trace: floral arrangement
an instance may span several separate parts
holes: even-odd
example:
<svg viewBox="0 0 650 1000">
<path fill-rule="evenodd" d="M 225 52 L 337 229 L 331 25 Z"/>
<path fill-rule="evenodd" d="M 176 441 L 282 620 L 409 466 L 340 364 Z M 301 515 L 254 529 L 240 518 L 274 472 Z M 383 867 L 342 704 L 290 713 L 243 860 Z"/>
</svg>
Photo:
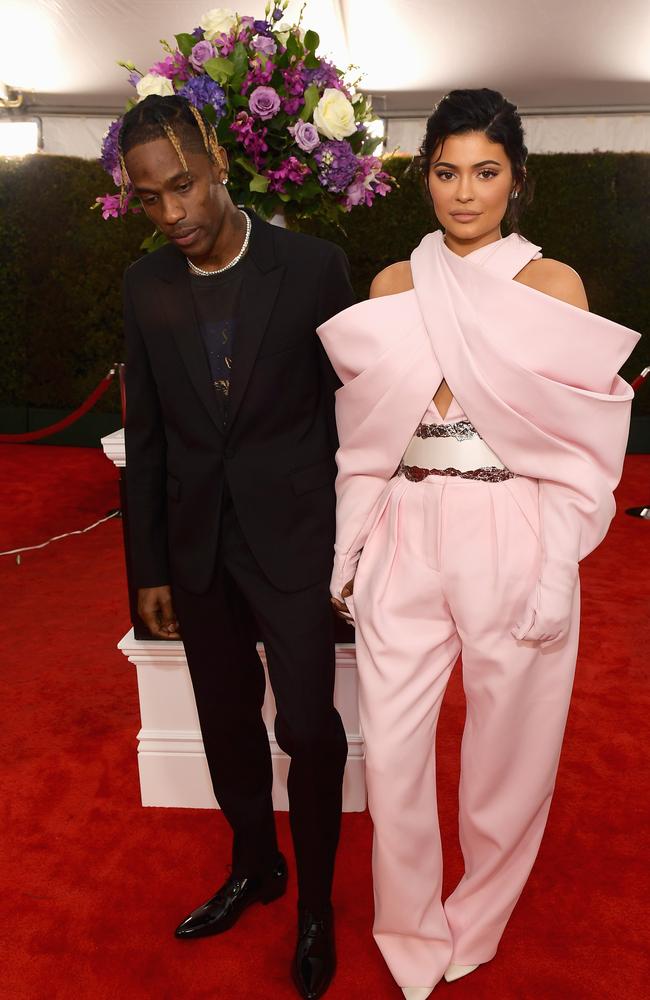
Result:
<svg viewBox="0 0 650 1000">
<path fill-rule="evenodd" d="M 389 194 L 393 180 L 382 168 L 382 161 L 373 153 L 381 140 L 370 135 L 369 126 L 375 119 L 369 99 L 357 90 L 358 80 L 348 83 L 343 72 L 318 55 L 319 35 L 301 28 L 302 12 L 295 26 L 283 20 L 288 1 L 267 7 L 264 21 L 219 8 L 208 11 L 191 34 L 177 34 L 175 48 L 163 41 L 166 57 L 143 74 L 131 63 L 121 61 L 138 96 L 127 103 L 127 110 L 150 94 L 185 96 L 216 127 L 218 140 L 230 157 L 229 187 L 233 201 L 250 206 L 267 219 L 284 209 L 296 220 L 314 218 L 339 224 L 343 214 L 360 205 L 372 206 L 375 197 Z M 101 162 L 119 188 L 120 176 L 117 142 L 122 118 L 113 121 L 103 140 Z M 119 194 L 108 194 L 96 200 L 104 219 L 140 209 L 130 191 L 121 204 Z"/>
</svg>

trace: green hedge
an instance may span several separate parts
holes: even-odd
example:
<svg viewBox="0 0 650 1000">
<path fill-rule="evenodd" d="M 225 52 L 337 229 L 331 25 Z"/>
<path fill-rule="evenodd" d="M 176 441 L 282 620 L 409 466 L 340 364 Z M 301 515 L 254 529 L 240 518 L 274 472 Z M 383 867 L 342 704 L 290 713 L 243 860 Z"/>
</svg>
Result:
<svg viewBox="0 0 650 1000">
<path fill-rule="evenodd" d="M 138 256 L 140 243 L 150 228 L 143 215 L 104 221 L 98 211 L 88 211 L 96 195 L 107 190 L 106 176 L 97 163 L 70 157 L 37 156 L 18 161 L 0 160 L 0 400 L 0 405 L 73 408 L 86 396 L 114 360 L 122 358 L 120 283 L 124 267 Z M 543 246 L 545 255 L 569 262 L 583 276 L 592 310 L 647 334 L 650 330 L 650 290 L 647 279 L 647 263 L 650 258 L 650 230 L 647 224 L 647 206 L 650 201 L 650 157 L 643 154 L 596 154 L 531 155 L 528 167 L 536 182 L 536 197 L 522 224 L 524 235 Z M 399 180 L 399 189 L 369 211 L 357 210 L 343 219 L 347 235 L 315 226 L 312 231 L 333 239 L 346 249 L 352 264 L 357 294 L 365 296 L 373 275 L 385 265 L 405 257 L 434 223 L 409 160 L 397 157 L 388 167 Z M 650 360 L 650 339 L 646 336 L 623 371 L 631 378 Z M 646 386 L 635 403 L 636 412 L 650 412 L 650 392 Z M 104 411 L 119 410 L 116 388 L 99 404 Z"/>
</svg>

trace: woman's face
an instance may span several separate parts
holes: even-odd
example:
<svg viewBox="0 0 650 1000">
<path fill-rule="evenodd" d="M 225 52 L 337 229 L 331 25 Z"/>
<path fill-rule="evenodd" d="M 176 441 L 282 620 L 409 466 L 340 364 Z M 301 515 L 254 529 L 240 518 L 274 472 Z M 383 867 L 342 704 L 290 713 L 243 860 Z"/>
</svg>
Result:
<svg viewBox="0 0 650 1000">
<path fill-rule="evenodd" d="M 509 199 L 514 187 L 511 165 L 503 145 L 490 141 L 483 132 L 470 132 L 464 134 L 448 136 L 434 151 L 430 163 L 427 181 L 437 219 L 445 231 L 446 236 L 461 242 L 468 241 L 472 243 L 485 238 L 499 239 L 501 222 L 506 212 Z"/>
</svg>

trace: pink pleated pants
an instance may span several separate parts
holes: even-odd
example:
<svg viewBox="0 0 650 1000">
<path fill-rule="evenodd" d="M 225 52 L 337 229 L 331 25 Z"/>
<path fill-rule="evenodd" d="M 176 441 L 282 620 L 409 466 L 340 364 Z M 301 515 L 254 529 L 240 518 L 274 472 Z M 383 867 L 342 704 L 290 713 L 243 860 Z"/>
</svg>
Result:
<svg viewBox="0 0 650 1000">
<path fill-rule="evenodd" d="M 400 477 L 391 480 L 360 560 L 354 587 L 361 723 L 365 740 L 369 807 L 374 824 L 373 869 L 375 900 L 374 938 L 399 986 L 435 986 L 450 962 L 469 966 L 491 959 L 536 857 L 550 807 L 572 687 L 579 633 L 579 592 L 576 586 L 572 623 L 567 638 L 548 645 L 516 640 L 511 634 L 538 575 L 540 557 L 537 481 L 519 477 L 494 484 L 437 475 L 417 484 Z M 441 899 L 442 861 L 436 799 L 435 735 L 440 706 L 453 665 L 461 652 L 467 713 L 462 745 L 459 797 L 459 834 L 466 874 L 444 904 Z"/>
</svg>

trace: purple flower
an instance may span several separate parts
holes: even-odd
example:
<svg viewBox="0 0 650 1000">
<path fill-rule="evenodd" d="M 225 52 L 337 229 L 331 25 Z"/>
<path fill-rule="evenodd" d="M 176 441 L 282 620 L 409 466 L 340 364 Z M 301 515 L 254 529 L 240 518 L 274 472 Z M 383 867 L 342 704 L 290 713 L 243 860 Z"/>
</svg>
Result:
<svg viewBox="0 0 650 1000">
<path fill-rule="evenodd" d="M 269 59 L 264 58 L 257 53 L 249 62 L 249 71 L 244 79 L 241 89 L 241 94 L 246 94 L 248 90 L 251 86 L 267 86 L 271 79 L 275 70 L 275 64 Z"/>
<path fill-rule="evenodd" d="M 286 183 L 291 182 L 298 185 L 302 184 L 311 172 L 310 168 L 295 157 L 291 156 L 280 164 L 279 168 L 275 170 L 266 170 L 263 175 L 269 178 L 269 184 L 268 191 L 284 193 Z"/>
<path fill-rule="evenodd" d="M 273 38 L 263 35 L 258 35 L 251 41 L 251 47 L 260 53 L 270 56 L 274 55 L 277 50 L 277 45 Z"/>
<path fill-rule="evenodd" d="M 213 39 L 213 44 L 219 51 L 219 56 L 226 57 L 231 54 L 234 50 L 236 42 L 236 37 L 234 32 L 229 33 L 221 33 Z"/>
<path fill-rule="evenodd" d="M 189 59 L 177 50 L 172 54 L 168 55 L 165 59 L 153 65 L 149 71 L 150 73 L 167 78 L 171 80 L 178 76 L 181 80 L 187 80 L 190 75 L 190 66 Z"/>
<path fill-rule="evenodd" d="M 126 215 L 131 201 L 133 197 L 133 190 L 127 189 L 124 199 L 121 205 L 120 194 L 100 196 L 96 198 L 96 204 L 100 206 L 103 219 L 114 218 Z M 131 209 L 135 213 L 142 211 L 139 207 Z"/>
<path fill-rule="evenodd" d="M 200 27 L 196 27 L 190 34 L 198 41 L 204 40 L 204 30 Z"/>
<path fill-rule="evenodd" d="M 257 170 L 261 170 L 264 160 L 264 155 L 268 150 L 268 146 L 265 140 L 268 130 L 265 126 L 260 126 L 259 131 L 255 131 L 255 120 L 243 110 L 237 114 L 235 119 L 230 126 L 230 130 L 234 133 L 238 141 L 252 160 Z"/>
<path fill-rule="evenodd" d="M 226 109 L 226 101 L 223 88 L 206 75 L 193 77 L 178 91 L 179 95 L 184 97 L 199 110 L 207 104 L 213 105 L 218 119 L 224 116 Z"/>
<path fill-rule="evenodd" d="M 372 156 L 358 157 L 358 171 L 353 181 L 345 191 L 344 208 L 348 211 L 353 207 L 363 204 L 371 207 L 376 196 L 384 196 L 391 191 L 390 181 L 391 177 L 381 169 L 382 165 L 380 158 Z"/>
<path fill-rule="evenodd" d="M 289 127 L 288 130 L 293 137 L 297 145 L 305 152 L 310 153 L 320 144 L 320 136 L 315 126 L 310 123 L 299 121 L 294 125 Z"/>
<path fill-rule="evenodd" d="M 204 40 L 200 40 L 193 48 L 188 59 L 196 71 L 203 71 L 203 64 L 214 56 L 215 52 L 211 42 Z"/>
<path fill-rule="evenodd" d="M 102 141 L 100 158 L 102 167 L 111 175 L 116 185 L 120 186 L 121 180 L 121 173 L 118 148 L 119 136 L 122 124 L 122 119 L 121 117 L 112 122 Z"/>
<path fill-rule="evenodd" d="M 138 82 L 142 78 L 142 74 L 138 71 L 134 69 L 129 75 L 127 79 L 129 84 L 134 87 L 136 87 Z"/>
<path fill-rule="evenodd" d="M 249 106 L 251 114 L 263 120 L 267 120 L 274 117 L 280 109 L 280 98 L 274 88 L 261 86 L 255 89 L 250 96 L 249 102 Z"/>
<path fill-rule="evenodd" d="M 338 193 L 344 191 L 354 179 L 358 169 L 359 163 L 349 143 L 344 140 L 339 141 L 329 141 L 322 143 L 314 153 L 314 157 L 319 167 L 318 177 L 321 184 L 329 191 Z"/>
<path fill-rule="evenodd" d="M 311 70 L 305 70 L 305 85 L 315 84 L 321 91 L 330 88 L 341 90 L 349 99 L 350 95 L 341 79 L 335 66 L 323 58 L 318 67 Z"/>
<path fill-rule="evenodd" d="M 272 20 L 277 21 L 281 20 L 283 16 L 283 12 L 281 8 L 277 7 L 272 11 Z"/>
<path fill-rule="evenodd" d="M 271 25 L 264 20 L 253 20 L 253 26 L 254 30 L 260 35 L 268 35 L 271 30 Z"/>
<path fill-rule="evenodd" d="M 302 61 L 298 61 L 288 69 L 281 71 L 288 96 L 303 96 L 307 85 L 307 73 L 310 71 L 306 71 Z"/>
<path fill-rule="evenodd" d="M 290 98 L 286 98 L 282 100 L 282 109 L 290 116 L 294 116 L 298 113 L 304 102 L 302 97 L 292 97 Z"/>
</svg>

